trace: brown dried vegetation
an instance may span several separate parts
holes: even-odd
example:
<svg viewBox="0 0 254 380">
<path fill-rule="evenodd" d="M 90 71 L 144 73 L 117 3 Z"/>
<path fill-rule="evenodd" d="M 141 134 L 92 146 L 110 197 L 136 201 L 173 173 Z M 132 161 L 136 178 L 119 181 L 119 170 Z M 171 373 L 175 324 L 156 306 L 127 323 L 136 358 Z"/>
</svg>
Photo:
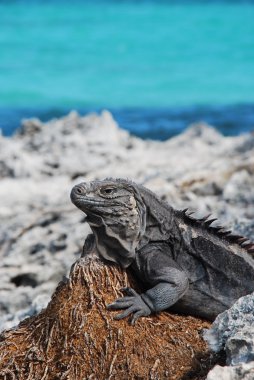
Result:
<svg viewBox="0 0 254 380">
<path fill-rule="evenodd" d="M 113 319 L 116 312 L 106 310 L 105 305 L 122 295 L 118 290 L 123 287 L 133 285 L 133 280 L 129 274 L 115 266 L 106 266 L 94 256 L 88 256 L 79 260 L 74 264 L 69 279 L 60 283 L 46 309 L 36 316 L 24 320 L 17 328 L 4 332 L 0 337 L 0 379 L 41 380 L 86 380 L 152 379 L 156 380 L 163 379 L 188 379 L 197 380 L 204 379 L 214 361 L 199 333 L 204 327 L 208 327 L 209 323 L 196 318 L 174 315 L 165 312 L 160 315 L 139 319 L 133 327 L 125 320 L 117 321 Z"/>
</svg>

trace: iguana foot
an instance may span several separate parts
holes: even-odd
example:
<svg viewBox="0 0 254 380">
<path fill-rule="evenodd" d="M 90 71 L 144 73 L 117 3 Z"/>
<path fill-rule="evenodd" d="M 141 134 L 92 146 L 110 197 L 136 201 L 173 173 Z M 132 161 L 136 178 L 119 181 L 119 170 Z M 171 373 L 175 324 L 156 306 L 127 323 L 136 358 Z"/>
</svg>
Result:
<svg viewBox="0 0 254 380">
<path fill-rule="evenodd" d="M 131 325 L 135 324 L 136 320 L 142 316 L 147 316 L 151 314 L 151 310 L 147 304 L 146 304 L 142 298 L 134 289 L 128 287 L 126 288 L 122 288 L 121 291 L 125 293 L 127 296 L 118 299 L 112 303 L 108 305 L 107 304 L 107 309 L 112 310 L 117 310 L 124 309 L 126 310 L 122 313 L 115 316 L 114 319 L 119 320 L 124 318 L 130 315 L 131 314 L 133 314 L 130 321 Z"/>
</svg>

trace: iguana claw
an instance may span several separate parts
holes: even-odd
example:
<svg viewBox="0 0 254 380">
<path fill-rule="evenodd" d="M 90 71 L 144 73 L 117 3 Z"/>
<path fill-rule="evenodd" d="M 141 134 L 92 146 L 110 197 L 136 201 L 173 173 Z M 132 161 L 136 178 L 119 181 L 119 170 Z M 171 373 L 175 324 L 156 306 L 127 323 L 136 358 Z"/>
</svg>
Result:
<svg viewBox="0 0 254 380">
<path fill-rule="evenodd" d="M 147 316 L 151 314 L 151 310 L 138 293 L 134 289 L 127 287 L 120 290 L 129 296 L 119 298 L 112 303 L 107 305 L 107 309 L 112 310 L 116 310 L 125 309 L 123 312 L 115 316 L 114 319 L 119 320 L 124 318 L 132 314 L 131 320 L 130 321 L 131 325 L 134 325 L 137 319 L 143 316 Z"/>
</svg>

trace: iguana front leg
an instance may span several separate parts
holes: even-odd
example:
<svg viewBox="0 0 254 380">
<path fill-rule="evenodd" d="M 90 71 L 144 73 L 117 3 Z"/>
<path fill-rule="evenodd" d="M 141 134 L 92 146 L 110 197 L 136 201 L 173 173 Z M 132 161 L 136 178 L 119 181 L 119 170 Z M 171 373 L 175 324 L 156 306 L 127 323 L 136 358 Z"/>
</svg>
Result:
<svg viewBox="0 0 254 380">
<path fill-rule="evenodd" d="M 108 309 L 113 310 L 126 309 L 123 313 L 117 315 L 114 319 L 121 319 L 126 317 L 132 313 L 131 324 L 134 324 L 137 319 L 142 316 L 146 316 L 167 309 L 178 301 L 185 293 L 188 289 L 188 279 L 186 275 L 170 257 L 163 258 L 166 260 L 157 260 L 153 263 L 154 259 L 150 257 L 150 259 L 142 269 L 142 274 L 144 278 L 149 280 L 149 283 L 153 284 L 154 286 L 143 293 L 139 295 L 133 289 L 129 288 L 124 289 L 128 296 L 118 299 L 107 307 Z M 162 264 L 168 264 L 166 266 Z"/>
<path fill-rule="evenodd" d="M 132 314 L 131 322 L 132 326 L 138 318 L 142 316 L 147 316 L 151 314 L 151 310 L 150 308 L 143 299 L 142 296 L 137 293 L 134 289 L 130 288 L 122 288 L 121 291 L 125 293 L 127 296 L 118 299 L 114 302 L 111 304 L 107 305 L 107 309 L 111 310 L 115 310 L 124 309 L 126 310 L 122 313 L 115 316 L 114 319 L 119 320 L 124 318 Z"/>
</svg>

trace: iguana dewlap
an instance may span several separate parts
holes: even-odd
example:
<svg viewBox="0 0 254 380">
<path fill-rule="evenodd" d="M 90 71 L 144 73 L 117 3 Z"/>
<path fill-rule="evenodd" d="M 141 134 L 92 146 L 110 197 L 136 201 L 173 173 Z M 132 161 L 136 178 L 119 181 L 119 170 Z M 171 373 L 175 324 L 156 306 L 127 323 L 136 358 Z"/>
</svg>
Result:
<svg viewBox="0 0 254 380">
<path fill-rule="evenodd" d="M 126 296 L 107 306 L 111 310 L 126 309 L 116 317 L 120 319 L 132 314 L 132 324 L 138 318 L 172 307 L 176 311 L 212 319 L 229 307 L 240 297 L 254 291 L 254 245 L 246 238 L 231 233 L 218 226 L 212 227 L 211 223 L 215 220 L 192 218 L 187 210 L 179 211 L 174 209 L 168 204 L 157 197 L 154 193 L 142 186 L 130 181 L 121 179 L 108 179 L 78 184 L 72 189 L 71 196 L 72 202 L 87 215 L 87 220 L 93 232 L 98 252 L 104 259 L 117 263 L 125 268 L 129 267 L 135 272 L 136 278 L 148 289 L 143 293 L 139 295 L 131 288 L 125 289 Z"/>
</svg>

